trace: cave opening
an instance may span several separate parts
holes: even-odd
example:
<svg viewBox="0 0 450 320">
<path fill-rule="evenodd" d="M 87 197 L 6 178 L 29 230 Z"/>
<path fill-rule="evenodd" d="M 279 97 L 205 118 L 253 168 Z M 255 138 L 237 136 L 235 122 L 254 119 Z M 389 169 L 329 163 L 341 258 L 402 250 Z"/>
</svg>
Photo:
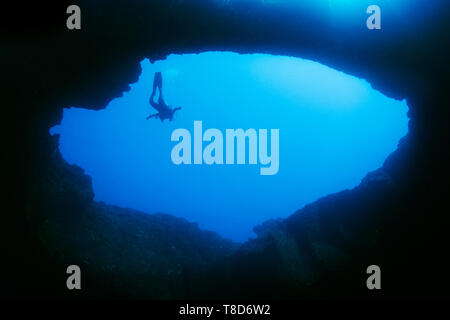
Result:
<svg viewBox="0 0 450 320">
<path fill-rule="evenodd" d="M 253 227 L 269 219 L 285 217 L 322 196 L 357 186 L 368 172 L 378 169 L 389 154 L 397 148 L 398 141 L 408 133 L 407 103 L 387 97 L 375 90 L 365 81 L 312 61 L 292 57 L 261 54 L 239 54 L 231 52 L 204 52 L 199 54 L 170 55 L 166 59 L 152 63 L 147 58 L 141 62 L 142 72 L 137 82 L 130 85 L 131 89 L 109 103 L 104 110 L 95 111 L 69 106 L 64 109 L 61 123 L 50 130 L 51 134 L 60 134 L 60 153 L 68 163 L 80 166 L 91 177 L 96 200 L 149 213 L 163 212 L 198 223 L 200 228 L 217 232 L 222 236 L 239 242 L 254 236 Z M 260 166 L 250 161 L 254 153 L 259 161 L 261 143 L 252 151 L 250 137 L 245 138 L 244 159 L 239 163 L 239 147 L 237 141 L 233 148 L 236 159 L 233 163 L 195 163 L 194 121 L 201 121 L 203 130 L 200 137 L 202 161 L 208 145 L 217 142 L 217 134 L 211 139 L 205 139 L 205 133 L 214 129 L 226 135 L 227 130 L 278 130 L 278 170 L 274 175 L 260 175 Z M 155 72 L 162 73 L 164 98 L 169 105 L 183 107 L 175 115 L 173 121 L 161 121 L 146 117 L 155 112 L 149 104 Z M 178 142 L 171 139 L 174 132 L 183 128 L 191 134 L 192 165 L 176 164 L 171 156 Z M 274 145 L 269 136 L 266 140 L 267 155 L 274 156 Z M 223 157 L 226 158 L 225 139 L 223 145 Z M 210 155 L 216 156 L 220 148 L 216 148 Z"/>
</svg>

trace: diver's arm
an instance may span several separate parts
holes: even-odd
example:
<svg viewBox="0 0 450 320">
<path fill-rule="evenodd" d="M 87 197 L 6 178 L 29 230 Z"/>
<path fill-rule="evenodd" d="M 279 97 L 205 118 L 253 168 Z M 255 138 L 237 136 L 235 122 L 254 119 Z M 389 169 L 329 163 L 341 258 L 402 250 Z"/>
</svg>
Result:
<svg viewBox="0 0 450 320">
<path fill-rule="evenodd" d="M 154 113 L 156 114 L 150 115 L 145 119 L 149 120 L 151 118 L 156 117 L 154 118 L 159 118 L 159 113 Z"/>
</svg>

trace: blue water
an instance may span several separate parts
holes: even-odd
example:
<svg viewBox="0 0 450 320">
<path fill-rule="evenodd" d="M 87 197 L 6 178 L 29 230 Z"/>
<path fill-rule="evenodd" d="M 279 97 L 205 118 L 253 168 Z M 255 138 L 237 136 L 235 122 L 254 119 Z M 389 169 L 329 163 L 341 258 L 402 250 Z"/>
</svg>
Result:
<svg viewBox="0 0 450 320">
<path fill-rule="evenodd" d="M 387 156 L 396 149 L 399 139 L 407 134 L 407 104 L 384 96 L 365 81 L 314 62 L 297 58 L 259 54 L 244 55 L 228 52 L 207 52 L 199 54 L 171 55 L 165 60 L 151 64 L 148 59 L 141 61 L 142 75 L 122 97 L 112 100 L 104 110 L 94 111 L 74 107 L 65 108 L 61 124 L 52 128 L 51 133 L 60 135 L 60 150 L 64 159 L 83 168 L 92 178 L 96 200 L 149 213 L 164 212 L 198 223 L 201 228 L 215 231 L 225 237 L 241 241 L 253 236 L 252 227 L 268 219 L 288 216 L 298 209 L 322 196 L 357 186 L 367 173 L 380 167 Z M 203 132 L 211 127 L 220 130 L 225 138 L 225 129 L 279 129 L 279 171 L 272 175 L 260 175 L 261 164 L 174 164 L 171 159 L 171 149 L 178 143 L 171 141 L 171 133 L 178 128 L 185 128 L 193 135 L 194 120 L 202 121 Z M 172 122 L 145 118 L 156 111 L 148 104 L 155 71 L 162 71 L 164 98 L 172 107 L 183 106 Z"/>
</svg>

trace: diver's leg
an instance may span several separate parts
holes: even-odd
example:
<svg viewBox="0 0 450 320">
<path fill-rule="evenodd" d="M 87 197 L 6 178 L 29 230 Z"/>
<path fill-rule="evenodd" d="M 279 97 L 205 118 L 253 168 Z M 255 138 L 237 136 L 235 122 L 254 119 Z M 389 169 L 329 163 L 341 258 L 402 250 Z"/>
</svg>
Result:
<svg viewBox="0 0 450 320">
<path fill-rule="evenodd" d="M 156 89 L 160 86 L 158 86 L 158 82 L 157 78 L 159 78 L 155 75 L 157 74 L 155 72 L 153 84 L 153 88 L 151 96 L 151 101 L 153 101 L 153 99 L 156 93 Z"/>
<path fill-rule="evenodd" d="M 154 83 L 153 81 L 154 91 L 157 88 L 162 88 L 162 76 L 161 72 L 155 72 L 154 77 Z"/>
<path fill-rule="evenodd" d="M 162 89 L 162 76 L 161 72 L 155 72 L 154 77 L 153 88 L 153 92 L 157 93 L 156 92 L 157 87 L 158 88 L 161 95 Z"/>
<path fill-rule="evenodd" d="M 155 72 L 154 76 L 153 87 L 153 88 L 149 102 L 151 106 L 157 110 L 159 112 L 161 112 L 161 104 L 160 102 L 158 103 L 155 102 L 155 97 L 157 89 L 159 89 L 160 93 L 159 101 L 161 101 L 161 93 L 162 77 L 160 72 Z"/>
<path fill-rule="evenodd" d="M 151 95 L 150 101 L 154 101 L 154 97 L 156 93 L 157 89 L 159 89 L 161 96 L 162 84 L 162 77 L 161 72 L 155 72 L 154 77 L 152 94 Z"/>
<path fill-rule="evenodd" d="M 160 91 L 160 96 L 159 94 L 158 104 L 164 106 L 166 106 L 162 93 L 161 89 Z"/>
<path fill-rule="evenodd" d="M 151 106 L 159 112 L 163 111 L 162 110 L 162 108 L 161 104 L 154 102 L 152 98 L 150 101 Z"/>
<path fill-rule="evenodd" d="M 160 72 L 156 72 L 155 75 L 155 79 L 160 90 L 162 90 L 163 85 L 162 78 L 162 73 Z"/>
<path fill-rule="evenodd" d="M 158 103 L 161 105 L 166 105 L 163 96 L 163 88 L 162 75 L 159 71 L 158 74 L 157 72 L 158 76 L 155 74 L 155 79 L 157 79 L 158 86 L 159 90 L 159 94 Z"/>
</svg>

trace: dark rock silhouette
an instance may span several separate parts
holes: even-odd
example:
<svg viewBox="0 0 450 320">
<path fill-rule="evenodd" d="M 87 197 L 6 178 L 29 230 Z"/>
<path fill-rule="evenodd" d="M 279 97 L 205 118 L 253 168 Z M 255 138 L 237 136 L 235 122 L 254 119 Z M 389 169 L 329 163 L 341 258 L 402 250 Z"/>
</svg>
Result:
<svg viewBox="0 0 450 320">
<path fill-rule="evenodd" d="M 365 268 L 370 264 L 379 264 L 383 271 L 383 297 L 431 296 L 448 297 L 449 280 L 446 275 L 450 267 L 448 255 L 449 203 L 447 199 L 449 175 L 448 41 L 449 1 L 436 10 L 428 11 L 426 2 L 410 3 L 409 8 L 417 13 L 402 21 L 390 10 L 383 11 L 384 30 L 375 34 L 361 27 L 366 16 L 361 12 L 361 20 L 347 25 L 330 25 L 331 12 L 313 15 L 305 7 L 298 10 L 283 6 L 234 1 L 229 4 L 200 1 L 120 1 L 108 6 L 80 0 L 83 10 L 82 31 L 68 31 L 60 14 L 70 3 L 58 3 L 51 11 L 27 10 L 34 18 L 28 21 L 23 10 L 17 10 L 17 24 L 13 12 L 2 22 L 3 60 L 2 74 L 8 86 L 4 92 L 3 156 L 6 188 L 1 227 L 3 295 L 10 297 L 56 297 L 79 298 L 104 297 L 267 297 L 371 297 L 377 294 L 365 289 Z M 259 236 L 236 250 L 232 244 L 209 233 L 202 232 L 187 222 L 164 215 L 148 216 L 94 202 L 89 178 L 78 168 L 66 164 L 59 153 L 56 139 L 49 136 L 48 129 L 60 121 L 64 106 L 101 108 L 128 88 L 140 75 L 139 61 L 145 57 L 162 60 L 169 53 L 198 52 L 205 50 L 227 50 L 291 55 L 314 60 L 367 80 L 385 95 L 409 101 L 409 133 L 379 171 L 369 174 L 359 187 L 325 197 L 282 220 L 265 223 L 255 229 Z M 82 264 L 89 290 L 76 293 L 65 291 L 65 268 L 75 260 L 85 259 Z M 426 13 L 432 15 L 425 27 L 420 21 Z M 187 229 L 186 238 L 180 238 L 179 229 Z"/>
</svg>

